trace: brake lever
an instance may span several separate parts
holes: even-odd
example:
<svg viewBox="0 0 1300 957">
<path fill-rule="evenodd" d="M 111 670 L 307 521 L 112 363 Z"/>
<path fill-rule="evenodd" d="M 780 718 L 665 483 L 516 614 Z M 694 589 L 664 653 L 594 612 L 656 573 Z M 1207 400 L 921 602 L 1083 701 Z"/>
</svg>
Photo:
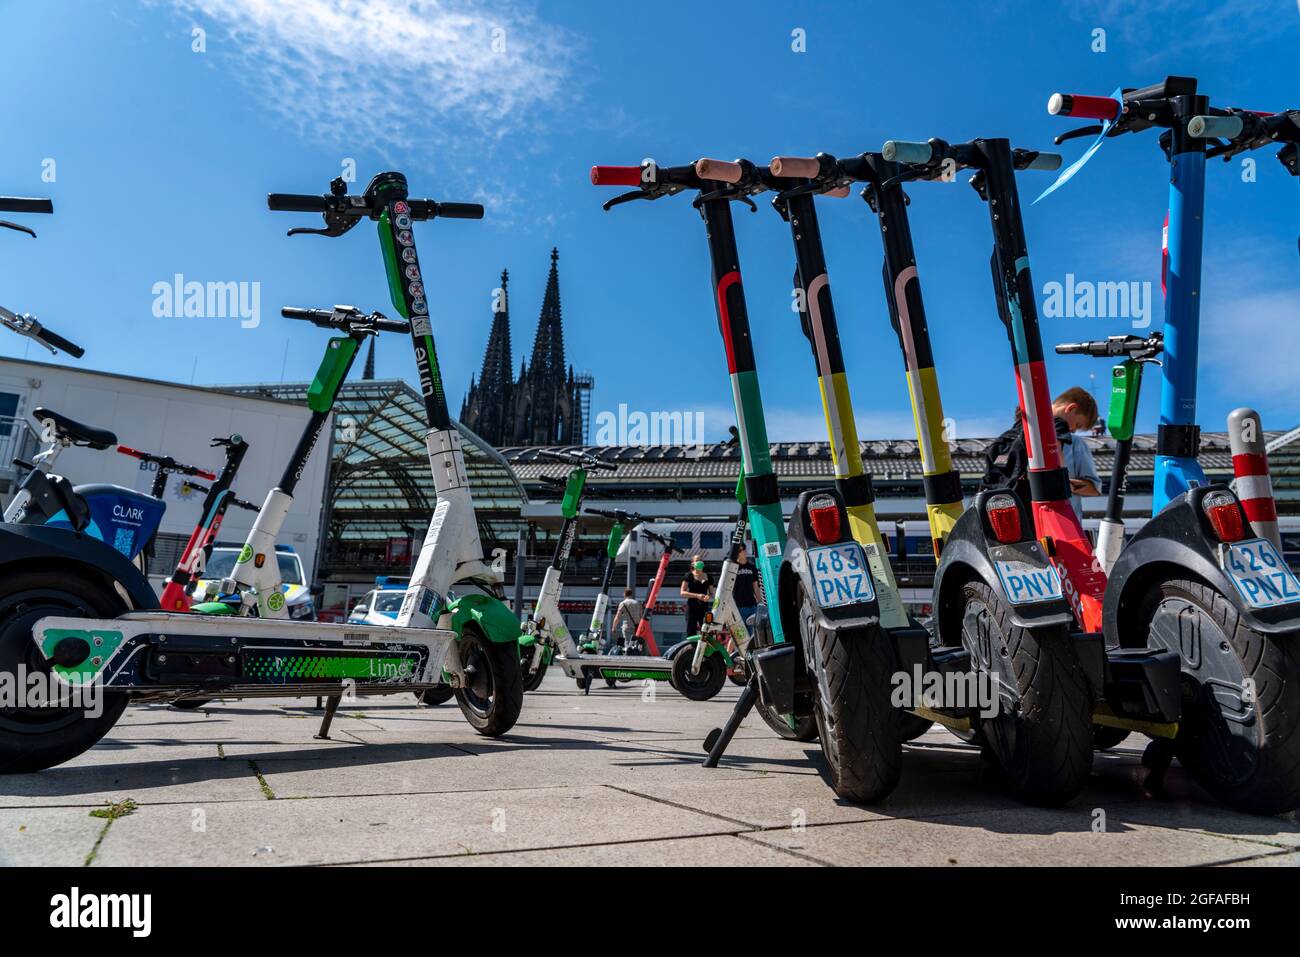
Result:
<svg viewBox="0 0 1300 957">
<path fill-rule="evenodd" d="M 1060 145 L 1067 141 L 1078 138 L 1097 135 L 1102 132 L 1103 126 L 1098 124 L 1081 127 L 1056 135 L 1053 140 L 1055 145 Z"/>
<path fill-rule="evenodd" d="M 342 236 L 356 225 L 361 219 L 343 216 L 331 210 L 324 213 L 326 225 L 324 228 L 296 227 L 289 230 L 287 234 L 290 237 L 301 234 L 320 235 L 332 238 Z"/>
<path fill-rule="evenodd" d="M 0 227 L 6 228 L 25 233 L 29 235 L 33 238 L 36 238 L 36 233 L 32 228 L 19 224 L 8 221 L 0 220 Z"/>
<path fill-rule="evenodd" d="M 603 203 L 601 208 L 605 211 L 608 211 L 614 207 L 635 200 L 650 200 L 658 197 L 640 189 L 636 189 L 620 195 Z"/>
</svg>

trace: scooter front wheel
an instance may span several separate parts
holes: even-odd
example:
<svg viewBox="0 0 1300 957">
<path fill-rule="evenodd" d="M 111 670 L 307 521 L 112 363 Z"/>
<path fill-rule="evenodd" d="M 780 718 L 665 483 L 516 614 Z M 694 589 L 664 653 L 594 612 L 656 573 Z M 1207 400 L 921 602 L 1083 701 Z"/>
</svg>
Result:
<svg viewBox="0 0 1300 957">
<path fill-rule="evenodd" d="M 782 715 L 774 711 L 760 700 L 754 707 L 767 726 L 783 739 L 801 742 L 810 742 L 816 739 L 818 735 L 818 728 L 815 714 L 796 719 L 795 726 L 791 727 Z"/>
<path fill-rule="evenodd" d="M 549 665 L 545 662 L 541 663 L 535 672 L 531 673 L 527 671 L 527 665 L 526 661 L 521 661 L 520 665 L 523 670 L 523 689 L 525 693 L 530 693 L 536 691 L 541 685 L 548 669 Z"/>
<path fill-rule="evenodd" d="M 466 682 L 454 692 L 460 709 L 471 726 L 480 734 L 493 737 L 507 733 L 514 725 L 521 713 L 524 693 L 517 646 L 514 642 L 492 642 L 472 624 L 466 624 L 459 640 L 459 656 L 465 666 Z"/>
<path fill-rule="evenodd" d="M 1241 621 L 1234 604 L 1204 582 L 1172 579 L 1160 583 L 1146 598 L 1140 619 L 1148 624 L 1151 645 L 1180 652 L 1183 689 L 1182 719 L 1174 745 L 1177 758 L 1199 784 L 1224 803 L 1252 814 L 1280 814 L 1300 807 L 1300 645 L 1294 637 L 1274 638 L 1251 630 Z"/>
<path fill-rule="evenodd" d="M 962 642 L 971 655 L 972 667 L 990 671 L 1018 692 L 1020 706 L 1012 712 L 1000 706 L 993 717 L 980 719 L 981 738 L 1013 795 L 1026 803 L 1049 806 L 1063 804 L 1081 792 L 1091 772 L 1093 747 L 1090 692 L 1065 625 L 1031 630 L 1011 624 L 1009 607 L 983 581 L 963 585 L 961 614 Z"/>
<path fill-rule="evenodd" d="M 720 691 L 726 680 L 726 668 L 718 654 L 705 655 L 698 675 L 692 672 L 694 653 L 694 646 L 686 645 L 673 657 L 671 685 L 683 696 L 694 701 L 708 701 Z"/>
<path fill-rule="evenodd" d="M 20 667 L 29 675 L 49 675 L 48 664 L 33 641 L 32 628 L 38 620 L 52 615 L 110 619 L 126 610 L 112 589 L 73 574 L 52 575 L 48 573 L 31 572 L 5 576 L 0 588 L 0 673 L 17 675 Z M 127 706 L 127 695 L 99 690 L 98 709 L 42 706 L 0 708 L 0 773 L 23 773 L 46 769 L 67 761 L 91 748 L 113 727 Z"/>
<path fill-rule="evenodd" d="M 842 631 L 819 627 L 813 602 L 800 585 L 797 592 L 799 630 L 810 675 L 814 682 L 814 711 L 823 754 L 829 769 L 832 786 L 838 796 L 861 804 L 882 800 L 896 787 L 901 775 L 902 752 L 899 711 L 891 705 L 891 677 L 898 669 L 892 645 L 879 629 Z"/>
<path fill-rule="evenodd" d="M 427 707 L 434 707 L 445 703 L 453 698 L 455 691 L 450 685 L 440 685 L 434 688 L 427 689 L 416 694 L 418 702 Z"/>
</svg>

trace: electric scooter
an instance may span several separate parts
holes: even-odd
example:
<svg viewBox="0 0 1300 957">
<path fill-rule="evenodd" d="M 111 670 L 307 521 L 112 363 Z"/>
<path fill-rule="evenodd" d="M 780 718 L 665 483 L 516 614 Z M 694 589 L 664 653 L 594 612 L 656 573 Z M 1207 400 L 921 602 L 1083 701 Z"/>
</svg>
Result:
<svg viewBox="0 0 1300 957">
<path fill-rule="evenodd" d="M 974 168 L 973 187 L 989 205 L 995 243 L 992 271 L 1000 311 L 1016 360 L 1035 522 L 1085 628 L 1094 632 L 1100 612 L 1106 647 L 1099 672 L 1089 641 L 1076 642 L 1090 684 L 1103 700 L 1094 712 L 1095 724 L 1145 731 L 1155 739 L 1145 758 L 1157 785 L 1175 745 L 1189 771 L 1211 792 L 1240 809 L 1259 811 L 1300 801 L 1300 763 L 1296 764 L 1296 782 L 1282 781 L 1269 752 L 1257 752 L 1248 742 L 1264 728 L 1265 713 L 1255 714 L 1253 685 L 1238 682 L 1239 693 L 1226 693 L 1220 680 L 1202 685 L 1197 676 L 1219 678 L 1216 670 L 1237 659 L 1225 635 L 1212 654 L 1185 630 L 1192 623 L 1186 612 L 1211 591 L 1237 598 L 1247 630 L 1260 621 L 1266 635 L 1300 627 L 1300 608 L 1275 607 L 1252 613 L 1233 580 L 1239 576 L 1259 588 L 1257 579 L 1231 569 L 1231 561 L 1262 578 L 1272 571 L 1260 564 L 1264 547 L 1246 541 L 1244 510 L 1227 485 L 1192 488 L 1149 522 L 1122 553 L 1109 583 L 1069 502 L 1069 486 L 1056 441 L 1015 174 L 1017 168 L 1043 167 L 1037 152 L 1013 150 L 1005 139 L 982 139 L 954 146 L 937 139 L 924 143 L 890 142 L 881 153 L 913 165 L 914 178 L 935 178 L 942 168 Z M 1119 664 L 1128 670 L 1130 701 L 1118 700 Z M 1182 661 L 1182 682 L 1174 682 L 1169 663 L 1180 652 L 1192 656 Z M 1221 726 L 1227 719 L 1250 726 L 1244 734 Z M 1166 584 L 1175 591 L 1161 619 Z M 1208 616 L 1194 633 L 1216 626 Z M 1165 329 L 1165 351 L 1170 354 L 1169 330 Z M 1222 774 L 1236 774 L 1236 780 L 1226 784 Z M 1211 741 L 1211 724 L 1222 738 Z M 1235 743 L 1236 754 L 1219 748 Z M 1188 584 L 1188 572 L 1199 580 Z"/>
<path fill-rule="evenodd" d="M 1063 133 L 1057 141 L 1098 134 L 1096 145 L 1123 134 L 1161 127 L 1160 143 L 1170 165 L 1164 342 L 1161 409 L 1151 520 L 1129 542 L 1112 569 L 1104 610 L 1107 642 L 1144 642 L 1181 653 L 1183 726 L 1174 741 L 1151 756 L 1157 774 L 1175 754 L 1196 780 L 1221 800 L 1247 812 L 1276 813 L 1300 807 L 1300 710 L 1289 704 L 1300 681 L 1300 591 L 1273 543 L 1253 536 L 1239 500 L 1227 486 L 1208 485 L 1196 458 L 1200 438 L 1195 416 L 1206 159 L 1277 142 L 1286 144 L 1279 155 L 1285 167 L 1300 134 L 1296 111 L 1268 114 L 1213 108 L 1194 78 L 1171 76 L 1149 87 L 1122 90 L 1119 98 L 1054 94 L 1047 105 L 1050 114 L 1102 120 L 1101 124 Z"/>
<path fill-rule="evenodd" d="M 154 476 L 150 492 L 151 497 L 162 501 L 171 474 L 201 478 L 211 481 L 216 479 L 216 474 L 200 468 L 182 463 L 170 456 L 146 452 L 119 444 L 116 450 L 121 454 L 137 459 L 144 465 L 152 465 L 154 469 Z M 149 574 L 154 552 L 154 540 L 151 536 L 146 542 L 140 557 L 142 571 Z"/>
<path fill-rule="evenodd" d="M 484 560 L 458 436 L 446 409 L 412 225 L 435 217 L 480 219 L 483 207 L 409 199 L 404 175 L 395 172 L 376 175 L 362 195 L 350 195 L 340 178 L 325 196 L 271 194 L 271 209 L 324 213 L 325 229 L 292 229 L 291 234 L 343 235 L 365 217 L 376 222 L 393 300 L 409 327 L 431 430 L 426 438 L 439 499 L 396 628 L 286 620 L 282 593 L 263 586 L 276 577 L 274 539 L 298 476 L 291 471 L 267 496 L 236 568 L 230 600 L 243 615 L 212 615 L 133 610 L 157 606 L 146 581 L 124 561 L 87 570 L 85 562 L 61 561 L 57 575 L 44 571 L 0 575 L 0 667 L 28 660 L 64 685 L 97 684 L 104 689 L 102 710 L 24 710 L 0 724 L 0 771 L 12 772 L 50 767 L 86 750 L 113 726 L 129 700 L 167 700 L 197 696 L 330 696 L 322 736 L 344 692 L 381 695 L 452 685 L 468 721 L 480 734 L 502 735 L 514 724 L 523 701 L 517 654 L 518 622 L 499 596 L 500 578 Z M 346 309 L 289 313 L 347 333 L 334 339 L 309 393 L 312 427 L 300 440 L 294 459 L 303 463 L 327 421 L 329 409 L 361 339 L 382 329 L 407 329 L 407 324 Z M 44 569 L 55 549 L 44 540 L 22 539 L 25 525 L 0 527 L 0 563 L 23 559 L 9 543 L 16 538 L 29 555 L 45 544 Z M 460 582 L 486 589 L 448 601 L 448 589 Z"/>
<path fill-rule="evenodd" d="M 191 482 L 186 483 L 189 489 L 204 495 L 199 522 L 189 538 L 175 569 L 164 588 L 161 598 L 161 608 L 170 611 L 189 611 L 196 584 L 200 579 L 227 510 L 231 505 L 256 512 L 259 507 L 234 497 L 231 486 L 248 449 L 248 444 L 238 433 L 224 438 L 213 438 L 211 445 L 225 448 L 226 460 L 210 487 Z"/>
<path fill-rule="evenodd" d="M 887 307 L 901 348 L 926 477 L 927 508 L 936 557 L 934 638 L 926 666 L 927 673 L 989 678 L 997 696 L 991 713 L 982 714 L 972 701 L 926 701 L 917 693 L 914 721 L 934 719 L 968 740 L 975 737 L 996 763 L 1013 795 L 1032 803 L 1059 804 L 1072 798 L 1086 783 L 1092 760 L 1086 725 L 1087 702 L 1071 676 L 1078 666 L 1066 637 L 1073 618 L 1052 565 L 1021 519 L 1023 506 L 1013 494 L 983 495 L 963 519 L 960 477 L 952 468 L 907 212 L 907 198 L 896 180 L 900 168 L 872 152 L 842 161 L 823 153 L 814 158 L 778 157 L 770 166 L 783 191 L 777 198 L 778 210 L 783 203 L 794 233 L 801 281 L 814 274 L 818 297 L 808 288 L 807 309 L 824 327 L 814 326 L 814 344 L 838 342 L 814 204 L 816 195 L 845 196 L 852 182 L 865 182 L 864 197 L 879 217 L 885 253 L 884 274 Z M 1050 695 L 1063 696 L 1063 708 L 1034 707 Z"/>
<path fill-rule="evenodd" d="M 647 594 L 643 616 L 634 633 L 634 640 L 639 650 L 652 655 L 658 655 L 659 651 L 653 628 L 653 616 L 658 603 L 659 595 L 667 574 L 668 568 L 673 556 L 678 550 L 672 540 L 652 530 L 642 527 L 637 530 L 638 536 L 645 536 L 659 545 L 661 549 L 660 560 Z"/>
<path fill-rule="evenodd" d="M 833 787 L 839 796 L 858 801 L 880 800 L 896 786 L 901 772 L 901 713 L 890 704 L 890 680 L 901 664 L 894 644 L 882 638 L 879 607 L 864 551 L 854 538 L 841 492 L 832 487 L 803 493 L 796 504 L 787 535 L 770 454 L 731 213 L 732 201 L 755 207 L 748 194 L 759 187 L 751 165 L 703 159 L 687 166 L 663 167 L 649 160 L 638 167 L 593 167 L 592 184 L 634 187 L 604 204 L 606 210 L 634 200 L 654 200 L 690 189 L 705 226 L 712 267 L 712 292 L 730 374 L 749 518 L 756 546 L 756 559 L 769 611 L 757 616 L 749 661 L 754 670 L 727 723 L 706 738 L 706 766 L 715 767 L 745 716 L 759 702 L 792 727 L 814 714 Z"/>
<path fill-rule="evenodd" d="M 605 644 L 604 623 L 609 604 L 609 593 L 618 554 L 626 533 L 636 527 L 643 520 L 640 514 L 617 509 L 605 510 L 587 508 L 584 512 L 611 520 L 611 528 L 606 544 L 606 556 L 599 588 L 587 632 L 579 640 L 579 647 L 585 653 L 602 653 Z M 614 683 L 607 679 L 607 684 L 612 687 Z"/>
<path fill-rule="evenodd" d="M 586 695 L 596 677 L 611 681 L 645 679 L 670 682 L 675 690 L 691 700 L 703 701 L 712 698 L 724 684 L 733 659 L 724 646 L 709 642 L 704 653 L 707 666 L 697 675 L 685 674 L 680 682 L 676 658 L 690 658 L 687 643 L 676 646 L 675 657 L 591 654 L 585 653 L 566 626 L 559 605 L 563 574 L 576 534 L 582 499 L 589 469 L 614 471 L 617 467 L 586 453 L 568 453 L 545 450 L 539 455 L 573 465 L 568 476 L 562 504 L 563 522 L 551 562 L 544 576 L 539 596 L 520 638 L 521 656 L 526 660 L 525 681 L 534 685 L 541 682 L 535 676 L 546 667 L 546 651 L 550 651 L 550 663 L 558 665 Z M 687 642 L 699 641 L 688 637 Z"/>
</svg>

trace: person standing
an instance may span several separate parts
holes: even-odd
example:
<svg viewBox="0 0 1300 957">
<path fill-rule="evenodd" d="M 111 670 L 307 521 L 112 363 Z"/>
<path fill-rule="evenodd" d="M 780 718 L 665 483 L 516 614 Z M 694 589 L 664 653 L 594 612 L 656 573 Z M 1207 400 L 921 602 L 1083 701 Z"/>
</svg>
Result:
<svg viewBox="0 0 1300 957">
<path fill-rule="evenodd" d="M 758 573 L 754 566 L 749 564 L 746 547 L 742 545 L 737 548 L 735 559 L 736 569 L 732 595 L 738 611 L 748 630 L 750 617 L 757 611 L 758 601 Z"/>
<path fill-rule="evenodd" d="M 635 598 L 633 589 L 625 588 L 623 599 L 619 604 L 612 622 L 610 634 L 603 653 L 609 654 L 615 644 L 621 645 L 625 655 L 632 642 L 640 623 L 644 616 L 644 604 Z"/>
<path fill-rule="evenodd" d="M 713 582 L 706 572 L 704 563 L 700 554 L 693 555 L 690 569 L 682 581 L 679 592 L 686 600 L 686 637 L 698 635 L 705 616 L 711 606 Z"/>
</svg>

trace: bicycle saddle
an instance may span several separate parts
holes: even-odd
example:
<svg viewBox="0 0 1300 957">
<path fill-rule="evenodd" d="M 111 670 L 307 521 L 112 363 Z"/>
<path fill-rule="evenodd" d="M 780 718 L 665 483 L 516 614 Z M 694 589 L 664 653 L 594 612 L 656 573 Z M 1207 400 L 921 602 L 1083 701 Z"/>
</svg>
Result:
<svg viewBox="0 0 1300 957">
<path fill-rule="evenodd" d="M 118 441 L 116 435 L 110 431 L 83 424 L 52 410 L 37 407 L 32 413 L 38 422 L 44 423 L 48 422 L 52 423 L 57 435 L 61 439 L 71 440 L 74 444 L 85 445 L 97 450 L 103 450 L 116 445 Z"/>
</svg>

